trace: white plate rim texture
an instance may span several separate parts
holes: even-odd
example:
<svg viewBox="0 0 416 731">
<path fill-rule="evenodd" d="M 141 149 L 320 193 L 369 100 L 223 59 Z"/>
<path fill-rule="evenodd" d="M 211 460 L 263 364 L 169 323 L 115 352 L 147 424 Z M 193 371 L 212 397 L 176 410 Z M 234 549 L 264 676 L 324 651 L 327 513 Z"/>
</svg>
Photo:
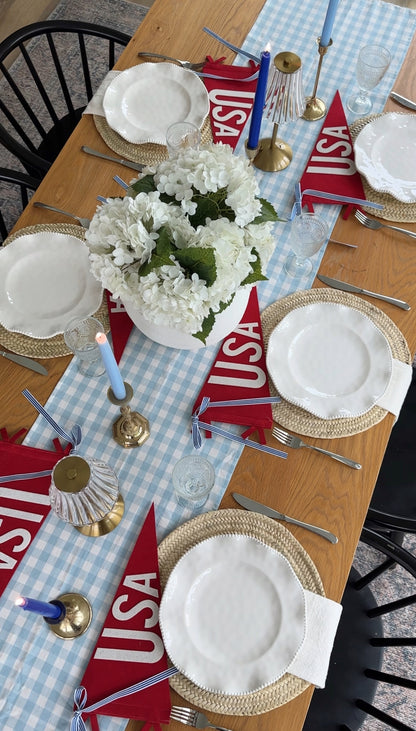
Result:
<svg viewBox="0 0 416 731">
<path fill-rule="evenodd" d="M 185 553 L 172 570 L 163 593 L 159 613 L 159 621 L 165 648 L 171 660 L 181 673 L 203 690 L 229 695 L 242 695 L 259 690 L 274 682 L 285 673 L 302 645 L 305 636 L 306 616 L 304 589 L 289 562 L 282 554 L 252 536 L 236 534 L 221 534 L 202 541 Z M 222 589 L 212 593 L 212 588 Z"/>
<path fill-rule="evenodd" d="M 103 290 L 102 285 L 93 276 L 90 270 L 89 249 L 82 240 L 69 234 L 49 231 L 42 231 L 25 234 L 17 238 L 8 245 L 0 249 L 0 322 L 7 330 L 38 339 L 46 339 L 63 333 L 66 325 L 72 318 L 92 315 L 101 305 Z M 67 295 L 77 301 L 65 310 L 66 304 L 62 298 Z M 25 302 L 29 303 L 24 311 Z"/>
<path fill-rule="evenodd" d="M 372 408 L 384 393 L 390 381 L 392 372 L 392 354 L 387 338 L 367 316 L 358 310 L 338 303 L 318 302 L 296 308 L 287 314 L 274 329 L 269 338 L 266 355 L 267 370 L 278 392 L 285 400 L 302 408 L 315 416 L 325 419 L 348 418 L 360 416 Z"/>
<path fill-rule="evenodd" d="M 192 71 L 174 64 L 163 63 L 142 63 L 120 72 L 111 82 L 105 92 L 103 100 L 104 115 L 109 126 L 128 142 L 135 144 L 155 143 L 166 145 L 166 128 L 176 121 L 190 121 L 200 129 L 209 111 L 209 99 L 207 90 L 201 79 Z M 148 123 L 133 120 L 136 111 L 134 107 L 136 103 L 135 98 L 131 96 L 139 84 L 150 86 L 155 96 L 149 103 L 150 118 Z M 181 90 L 189 105 L 185 111 L 178 102 Z"/>
<path fill-rule="evenodd" d="M 416 202 L 416 115 L 391 112 L 382 115 L 365 125 L 357 137 L 354 144 L 355 163 L 358 170 L 367 180 L 369 184 L 375 191 L 388 193 L 401 202 L 408 203 Z M 397 167 L 406 172 L 405 177 L 401 177 Z"/>
</svg>

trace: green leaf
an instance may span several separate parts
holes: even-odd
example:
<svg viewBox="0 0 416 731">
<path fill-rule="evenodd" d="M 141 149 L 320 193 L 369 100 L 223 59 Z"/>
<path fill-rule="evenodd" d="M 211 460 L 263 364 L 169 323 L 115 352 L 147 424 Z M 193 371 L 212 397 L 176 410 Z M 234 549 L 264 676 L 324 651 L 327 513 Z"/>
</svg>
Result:
<svg viewBox="0 0 416 731">
<path fill-rule="evenodd" d="M 201 330 L 197 333 L 193 333 L 194 337 L 202 341 L 205 346 L 206 340 L 210 333 L 215 323 L 215 318 L 214 314 L 211 309 L 209 314 L 203 321 Z"/>
<path fill-rule="evenodd" d="M 150 192 L 157 190 L 153 179 L 153 175 L 149 174 L 138 180 L 129 187 L 137 194 L 143 192 L 147 194 Z"/>
<path fill-rule="evenodd" d="M 265 222 L 270 221 L 274 222 L 280 220 L 278 215 L 276 211 L 270 202 L 263 198 L 259 198 L 262 205 L 260 213 L 253 221 L 252 223 L 257 225 Z"/>
<path fill-rule="evenodd" d="M 211 286 L 216 279 L 217 275 L 215 259 L 215 254 L 212 249 L 208 249 L 196 247 L 181 249 L 176 249 L 175 256 L 178 261 L 189 275 L 195 273 L 202 279 L 206 281 L 207 287 Z"/>
<path fill-rule="evenodd" d="M 235 213 L 225 202 L 227 195 L 227 188 L 222 188 L 215 192 L 210 192 L 203 195 L 194 189 L 192 201 L 197 204 L 196 213 L 188 217 L 190 222 L 195 229 L 198 225 L 205 225 L 207 218 L 214 220 L 224 217 L 231 221 L 235 221 Z"/>
<path fill-rule="evenodd" d="M 152 253 L 150 259 L 139 267 L 139 276 L 146 276 L 154 269 L 166 265 L 172 265 L 171 255 L 176 252 L 176 248 L 171 239 L 169 229 L 164 225 L 159 231 L 159 236 L 157 240 L 155 248 Z"/>
<path fill-rule="evenodd" d="M 258 281 L 263 281 L 269 279 L 264 275 L 262 274 L 261 265 L 261 260 L 259 255 L 255 248 L 250 251 L 257 259 L 251 263 L 252 271 L 242 282 L 241 285 L 252 284 L 256 283 Z"/>
<path fill-rule="evenodd" d="M 197 333 L 193 333 L 193 336 L 202 341 L 205 346 L 206 340 L 212 330 L 214 326 L 217 315 L 223 311 L 230 305 L 233 300 L 235 295 L 233 294 L 228 303 L 221 302 L 219 306 L 219 313 L 214 314 L 211 308 L 208 315 L 204 320 L 202 324 L 201 330 Z"/>
</svg>

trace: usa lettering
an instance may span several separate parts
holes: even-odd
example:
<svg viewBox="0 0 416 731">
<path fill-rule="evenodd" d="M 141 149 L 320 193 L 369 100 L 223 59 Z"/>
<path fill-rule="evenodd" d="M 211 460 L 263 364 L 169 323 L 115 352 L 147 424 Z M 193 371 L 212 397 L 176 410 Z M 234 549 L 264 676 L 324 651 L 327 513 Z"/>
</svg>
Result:
<svg viewBox="0 0 416 731">
<path fill-rule="evenodd" d="M 228 338 L 223 344 L 221 352 L 230 359 L 237 359 L 224 361 L 218 360 L 215 363 L 213 369 L 219 369 L 219 373 L 213 372 L 210 376 L 207 382 L 213 384 L 235 386 L 245 388 L 257 389 L 262 387 L 266 381 L 266 374 L 263 369 L 255 364 L 262 358 L 262 348 L 260 342 L 252 342 L 261 339 L 258 323 L 246 323 L 238 325 L 234 333 L 251 338 L 249 341 L 235 348 L 236 338 L 234 337 Z M 225 375 L 223 371 L 235 371 L 234 375 Z"/>
<path fill-rule="evenodd" d="M 28 526 L 10 529 L 0 535 L 0 544 L 11 544 L 7 546 L 9 553 L 21 553 L 28 547 L 33 537 Z M 11 507 L 6 507 L 3 503 L 0 507 L 0 529 L 3 523 L 3 518 L 10 518 L 14 525 L 17 520 L 27 524 L 33 523 L 38 524 L 42 522 L 44 515 L 30 510 L 23 510 L 19 508 Z M 0 499 L 5 498 L 10 501 L 13 500 L 19 503 L 29 503 L 35 506 L 42 504 L 49 506 L 49 497 L 26 491 L 21 491 L 3 486 L 0 490 Z M 16 566 L 18 559 L 0 550 L 0 569 L 12 571 Z M 7 520 L 4 526 L 7 527 Z"/>
<path fill-rule="evenodd" d="M 151 598 L 142 599 L 132 605 L 132 594 L 129 592 L 116 598 L 113 604 L 111 612 L 114 619 L 118 622 L 120 626 L 103 629 L 100 639 L 100 644 L 103 639 L 114 640 L 112 647 L 98 646 L 94 655 L 94 659 L 142 663 L 157 663 L 162 657 L 164 653 L 164 647 L 161 637 L 151 630 L 158 624 L 158 603 Z M 136 575 L 126 576 L 122 584 L 127 588 L 156 599 L 160 598 L 157 587 L 151 584 L 157 580 L 156 572 Z M 134 629 L 122 627 L 122 624 L 140 615 L 140 627 Z"/>
<path fill-rule="evenodd" d="M 345 175 L 347 176 L 355 174 L 356 168 L 352 155 L 352 146 L 350 142 L 347 126 L 323 128 L 323 134 L 327 136 L 319 140 L 315 149 L 318 154 L 311 156 L 306 172 L 313 173 L 336 175 Z"/>
<path fill-rule="evenodd" d="M 234 120 L 234 124 L 242 128 L 247 120 L 252 104 L 254 97 L 254 92 L 245 92 L 233 90 L 226 90 L 216 89 L 209 92 L 209 96 L 212 106 L 211 112 L 212 124 L 218 136 L 225 137 L 235 137 L 239 135 L 240 130 L 234 126 L 228 125 L 224 123 Z M 234 107 L 231 110 L 223 109 L 227 107 Z M 238 103 L 238 108 L 235 107 Z"/>
</svg>

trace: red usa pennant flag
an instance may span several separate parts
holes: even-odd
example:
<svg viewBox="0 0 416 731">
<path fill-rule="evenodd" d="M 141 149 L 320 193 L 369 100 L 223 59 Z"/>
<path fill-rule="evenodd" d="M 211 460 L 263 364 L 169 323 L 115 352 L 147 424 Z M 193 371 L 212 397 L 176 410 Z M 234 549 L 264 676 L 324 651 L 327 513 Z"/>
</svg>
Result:
<svg viewBox="0 0 416 731">
<path fill-rule="evenodd" d="M 253 286 L 245 313 L 236 329 L 223 341 L 214 363 L 195 402 L 192 412 L 200 405 L 203 397 L 209 397 L 212 402 L 250 398 L 270 397 L 267 375 L 265 353 L 257 291 Z M 208 423 L 215 421 L 240 425 L 245 425 L 249 427 L 242 436 L 246 437 L 257 429 L 261 443 L 265 443 L 263 429 L 271 428 L 273 422 L 271 404 L 262 404 L 254 406 L 226 406 L 213 409 L 211 413 L 209 407 L 204 414 L 204 420 Z M 207 437 L 211 436 L 208 431 Z"/>
<path fill-rule="evenodd" d="M 337 91 L 326 117 L 300 182 L 302 192 L 311 189 L 316 191 L 365 200 L 365 195 L 361 178 L 355 166 L 353 144 L 339 92 Z M 327 203 L 334 204 L 334 200 L 315 197 L 311 194 L 304 193 L 302 201 L 313 211 L 312 202 Z"/>
<path fill-rule="evenodd" d="M 114 299 L 110 292 L 106 289 L 106 294 L 113 348 L 114 355 L 117 363 L 119 363 L 126 345 L 131 331 L 133 327 L 133 323 L 126 311 L 123 305 L 119 299 Z"/>
<path fill-rule="evenodd" d="M 167 668 L 167 659 L 158 622 L 158 616 L 161 594 L 158 563 L 154 505 L 152 504 L 133 550 L 99 638 L 81 683 L 87 691 L 89 706 L 118 691 L 122 690 Z M 100 708 L 99 714 L 146 721 L 148 726 L 153 725 L 156 729 L 160 723 L 169 724 L 171 705 L 168 679 L 129 696 L 115 700 Z M 98 728 L 97 717 L 91 716 L 94 728 Z"/>
<path fill-rule="evenodd" d="M 50 510 L 49 490 L 51 479 L 50 474 L 32 479 L 11 480 L 7 481 L 8 476 L 39 472 L 50 472 L 58 461 L 73 448 L 69 443 L 64 450 L 58 439 L 54 440 L 55 451 L 44 450 L 14 443 L 14 437 L 9 438 L 5 430 L 1 430 L 2 441 L 0 441 L 0 475 L 2 479 L 0 487 L 0 595 L 1 595 L 36 535 Z"/>
<path fill-rule="evenodd" d="M 260 68 L 252 59 L 247 67 L 227 65 L 222 63 L 223 57 L 215 61 L 209 56 L 202 73 L 223 77 L 219 79 L 207 78 L 202 78 L 209 94 L 211 127 L 214 143 L 221 142 L 235 148 L 252 109 L 257 83 L 257 78 L 247 81 L 243 80 L 251 76 Z"/>
</svg>

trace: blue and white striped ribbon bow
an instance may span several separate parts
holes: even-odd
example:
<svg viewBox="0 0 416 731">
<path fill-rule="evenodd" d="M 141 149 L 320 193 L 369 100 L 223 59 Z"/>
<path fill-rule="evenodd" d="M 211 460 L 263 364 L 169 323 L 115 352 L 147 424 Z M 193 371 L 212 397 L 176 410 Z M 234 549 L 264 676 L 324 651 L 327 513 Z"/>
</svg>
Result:
<svg viewBox="0 0 416 731">
<path fill-rule="evenodd" d="M 44 477 L 52 475 L 52 470 L 46 470 L 44 471 L 16 474 L 12 475 L 0 476 L 0 484 L 2 484 L 21 480 L 25 480 Z"/>
<path fill-rule="evenodd" d="M 300 190 L 300 185 L 296 183 L 295 190 L 295 202 L 292 208 L 290 219 L 291 221 L 298 214 L 299 206 L 301 211 L 302 203 L 302 196 L 309 195 L 319 198 L 332 200 L 336 203 L 342 204 L 343 203 L 361 205 L 379 210 L 383 210 L 384 206 L 380 204 L 366 200 L 345 196 L 338 195 L 311 189 Z"/>
<path fill-rule="evenodd" d="M 77 424 L 75 424 L 70 433 L 66 431 L 56 423 L 54 419 L 50 415 L 31 393 L 25 388 L 22 393 L 36 409 L 48 422 L 58 434 L 61 437 L 73 445 L 72 454 L 76 449 L 76 447 L 80 444 L 82 436 L 81 427 Z M 47 471 L 42 471 L 2 476 L 0 476 L 0 484 L 22 480 L 33 479 L 48 476 L 52 474 L 52 470 L 45 470 Z"/>
<path fill-rule="evenodd" d="M 74 449 L 80 444 L 82 436 L 81 427 L 77 424 L 75 424 L 70 433 L 66 432 L 62 427 L 60 427 L 45 409 L 29 391 L 28 389 L 24 389 L 22 393 L 42 416 L 43 416 L 58 434 L 61 437 L 72 444 Z"/>
<path fill-rule="evenodd" d="M 70 731 L 87 731 L 82 715 L 84 713 L 92 713 L 104 706 L 112 702 L 138 692 L 167 679 L 180 671 L 174 666 L 135 684 L 117 692 L 95 703 L 86 708 L 87 694 L 85 687 L 79 686 L 74 693 L 74 703 L 76 707 L 70 725 Z"/>
<path fill-rule="evenodd" d="M 270 403 L 277 403 L 282 400 L 278 397 L 268 397 L 225 401 L 211 402 L 209 397 L 203 397 L 200 405 L 195 411 L 192 416 L 192 434 L 193 444 L 196 449 L 201 448 L 202 440 L 200 430 L 201 428 L 229 439 L 249 447 L 283 458 L 287 458 L 287 453 L 264 445 L 262 445 L 234 434 L 219 427 L 199 421 L 199 417 L 210 407 L 235 406 L 252 405 Z"/>
</svg>

